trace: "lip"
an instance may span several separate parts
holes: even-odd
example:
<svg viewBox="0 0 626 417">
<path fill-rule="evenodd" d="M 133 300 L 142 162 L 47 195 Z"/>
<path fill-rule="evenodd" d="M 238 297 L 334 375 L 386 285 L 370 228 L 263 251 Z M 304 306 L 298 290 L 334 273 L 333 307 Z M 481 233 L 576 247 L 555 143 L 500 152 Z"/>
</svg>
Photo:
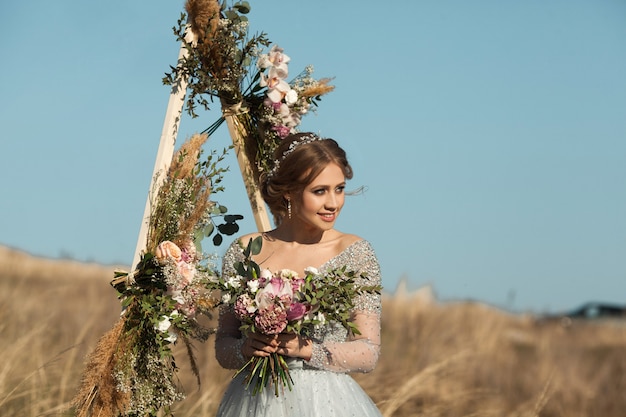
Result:
<svg viewBox="0 0 626 417">
<path fill-rule="evenodd" d="M 320 213 L 318 214 L 323 221 L 327 222 L 331 222 L 335 221 L 336 217 L 336 213 Z"/>
</svg>

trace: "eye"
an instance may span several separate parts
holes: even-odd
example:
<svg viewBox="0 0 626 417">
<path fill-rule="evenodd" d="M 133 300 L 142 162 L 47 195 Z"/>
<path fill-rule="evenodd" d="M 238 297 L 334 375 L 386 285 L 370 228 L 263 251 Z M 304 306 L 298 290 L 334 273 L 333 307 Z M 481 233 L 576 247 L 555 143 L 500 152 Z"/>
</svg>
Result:
<svg viewBox="0 0 626 417">
<path fill-rule="evenodd" d="M 322 195 L 324 194 L 326 190 L 322 188 L 320 189 L 313 190 L 313 193 L 316 195 Z"/>
<path fill-rule="evenodd" d="M 338 186 L 335 191 L 338 193 L 343 193 L 345 189 L 345 185 L 340 185 L 342 186 Z"/>
</svg>

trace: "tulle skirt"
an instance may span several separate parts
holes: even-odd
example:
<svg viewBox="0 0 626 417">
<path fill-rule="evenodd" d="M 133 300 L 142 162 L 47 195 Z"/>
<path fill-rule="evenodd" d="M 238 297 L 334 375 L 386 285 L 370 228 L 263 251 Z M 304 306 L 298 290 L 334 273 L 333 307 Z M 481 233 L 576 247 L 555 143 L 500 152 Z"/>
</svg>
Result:
<svg viewBox="0 0 626 417">
<path fill-rule="evenodd" d="M 273 386 L 264 388 L 262 392 L 252 395 L 253 386 L 246 388 L 243 382 L 246 373 L 240 374 L 232 380 L 224 395 L 218 410 L 217 417 L 345 417 L 353 416 L 357 417 L 382 417 L 374 403 L 353 378 L 346 374 L 310 369 L 304 369 L 297 363 L 290 365 L 290 373 L 294 383 L 291 392 L 287 387 L 276 396 Z"/>
</svg>

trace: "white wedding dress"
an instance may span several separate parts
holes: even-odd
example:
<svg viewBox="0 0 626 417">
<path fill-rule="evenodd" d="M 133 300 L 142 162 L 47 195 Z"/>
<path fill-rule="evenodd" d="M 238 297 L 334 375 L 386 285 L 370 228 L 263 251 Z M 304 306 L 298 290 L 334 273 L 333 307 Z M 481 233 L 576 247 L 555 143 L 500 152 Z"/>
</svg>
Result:
<svg viewBox="0 0 626 417">
<path fill-rule="evenodd" d="M 368 372 L 374 369 L 380 352 L 380 324 L 381 300 L 379 294 L 361 294 L 355 301 L 354 321 L 362 335 L 349 337 L 344 327 L 336 323 L 330 323 L 317 329 L 313 336 L 313 354 L 310 361 L 288 358 L 290 373 L 294 383 L 291 391 L 287 387 L 276 396 L 273 387 L 266 387 L 262 392 L 252 395 L 253 384 L 246 388 L 243 382 L 245 371 L 233 379 L 227 389 L 218 410 L 217 417 L 381 417 L 379 410 L 358 384 L 348 374 L 354 372 Z M 366 278 L 357 279 L 359 285 L 379 285 L 381 281 L 379 265 L 370 244 L 364 240 L 358 240 L 319 268 L 321 272 L 345 266 L 350 270 L 366 273 Z M 220 311 L 219 326 L 216 338 L 216 357 L 223 367 L 235 370 L 246 364 L 240 351 L 242 340 L 238 321 L 230 309 L 225 308 Z M 235 241 L 228 250 L 223 261 L 225 275 L 234 274 L 233 262 L 244 259 L 241 246 Z"/>
</svg>

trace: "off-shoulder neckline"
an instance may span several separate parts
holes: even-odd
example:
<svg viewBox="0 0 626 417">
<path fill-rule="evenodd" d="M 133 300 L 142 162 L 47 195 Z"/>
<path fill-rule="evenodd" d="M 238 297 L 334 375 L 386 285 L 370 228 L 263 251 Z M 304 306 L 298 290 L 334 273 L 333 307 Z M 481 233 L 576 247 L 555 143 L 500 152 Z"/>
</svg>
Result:
<svg viewBox="0 0 626 417">
<path fill-rule="evenodd" d="M 334 261 L 344 255 L 348 251 L 359 244 L 365 244 L 368 240 L 361 238 L 359 238 L 345 247 L 342 251 L 330 258 L 321 265 L 316 268 L 321 271 Z M 234 242 L 239 249 L 239 253 L 242 254 L 244 249 L 239 238 Z"/>
<path fill-rule="evenodd" d="M 317 269 L 321 270 L 328 266 L 331 263 L 343 255 L 349 250 L 351 249 L 358 244 L 366 242 L 366 240 L 364 239 L 357 239 L 344 248 L 343 250 L 336 255 L 332 257 L 325 262 L 317 268 Z"/>
</svg>

